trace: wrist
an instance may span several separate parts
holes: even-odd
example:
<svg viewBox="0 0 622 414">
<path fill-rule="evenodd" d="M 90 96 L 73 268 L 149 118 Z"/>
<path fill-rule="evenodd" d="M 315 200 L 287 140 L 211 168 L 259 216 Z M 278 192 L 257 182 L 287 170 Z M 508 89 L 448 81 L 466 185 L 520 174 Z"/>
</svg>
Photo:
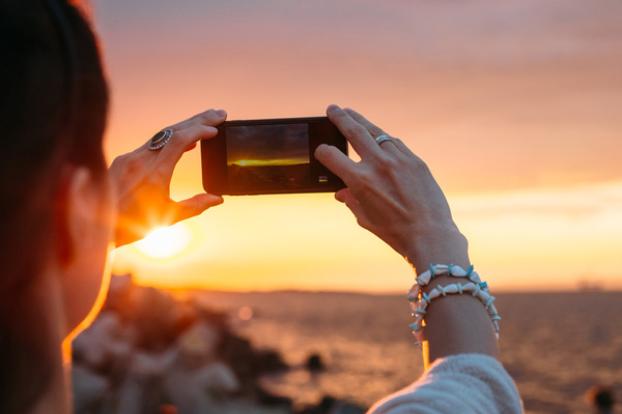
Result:
<svg viewBox="0 0 622 414">
<path fill-rule="evenodd" d="M 458 265 L 466 269 L 471 263 L 468 254 L 468 242 L 465 236 L 460 232 L 456 226 L 452 224 L 450 225 L 444 225 L 426 226 L 426 228 L 416 232 L 410 244 L 406 250 L 406 258 L 414 267 L 418 274 L 426 270 L 430 264 L 453 264 Z"/>
</svg>

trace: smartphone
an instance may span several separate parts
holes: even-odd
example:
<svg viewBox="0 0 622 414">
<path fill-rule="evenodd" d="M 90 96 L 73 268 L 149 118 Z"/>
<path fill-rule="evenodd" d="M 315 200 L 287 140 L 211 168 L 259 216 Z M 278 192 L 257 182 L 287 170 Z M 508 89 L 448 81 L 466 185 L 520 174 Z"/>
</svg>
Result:
<svg viewBox="0 0 622 414">
<path fill-rule="evenodd" d="M 201 141 L 202 174 L 203 188 L 209 193 L 223 195 L 248 195 L 290 193 L 333 192 L 345 187 L 341 179 L 332 173 L 315 159 L 314 151 L 321 144 L 328 144 L 336 147 L 347 155 L 348 147 L 346 139 L 326 117 L 226 121 L 219 126 L 217 137 Z"/>
</svg>

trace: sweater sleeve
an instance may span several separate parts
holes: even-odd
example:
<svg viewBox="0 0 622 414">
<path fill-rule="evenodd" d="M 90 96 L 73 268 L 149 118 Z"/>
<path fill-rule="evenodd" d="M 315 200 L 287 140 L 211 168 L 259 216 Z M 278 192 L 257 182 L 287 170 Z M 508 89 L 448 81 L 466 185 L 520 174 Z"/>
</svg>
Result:
<svg viewBox="0 0 622 414">
<path fill-rule="evenodd" d="M 461 354 L 437 360 L 419 380 L 402 390 L 378 402 L 369 410 L 368 414 L 453 414 L 457 413 L 466 414 L 491 414 L 495 413 L 510 414 L 519 414 L 523 412 L 522 402 L 515 384 L 503 367 L 497 360 L 489 356 L 478 354 Z"/>
</svg>

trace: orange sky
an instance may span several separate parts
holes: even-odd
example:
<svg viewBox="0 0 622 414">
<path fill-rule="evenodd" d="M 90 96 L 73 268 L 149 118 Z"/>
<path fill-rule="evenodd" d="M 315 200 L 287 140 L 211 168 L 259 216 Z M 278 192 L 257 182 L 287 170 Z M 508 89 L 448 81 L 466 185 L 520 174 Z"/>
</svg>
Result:
<svg viewBox="0 0 622 414">
<path fill-rule="evenodd" d="M 459 225 L 471 240 L 473 262 L 494 285 L 502 289 L 573 288 L 579 280 L 593 280 L 611 287 L 622 287 L 622 272 L 615 271 L 622 247 L 622 69 L 622 2 L 606 0 L 588 5 L 581 0 L 435 1 L 239 1 L 224 2 L 144 0 L 131 1 L 95 0 L 94 19 L 101 37 L 113 91 L 113 104 L 106 149 L 110 158 L 140 144 L 159 128 L 208 107 L 224 107 L 233 119 L 319 115 L 332 102 L 360 110 L 393 134 L 401 137 L 428 162 L 447 192 Z M 185 224 L 193 236 L 189 248 L 166 260 L 150 260 L 131 246 L 116 251 L 116 270 L 132 269 L 144 283 L 241 289 L 299 288 L 403 291 L 412 280 L 410 270 L 396 254 L 356 226 L 349 213 L 328 194 L 227 198 L 225 204 Z M 196 152 L 184 157 L 174 178 L 173 193 L 179 197 L 201 191 L 199 156 Z"/>
</svg>

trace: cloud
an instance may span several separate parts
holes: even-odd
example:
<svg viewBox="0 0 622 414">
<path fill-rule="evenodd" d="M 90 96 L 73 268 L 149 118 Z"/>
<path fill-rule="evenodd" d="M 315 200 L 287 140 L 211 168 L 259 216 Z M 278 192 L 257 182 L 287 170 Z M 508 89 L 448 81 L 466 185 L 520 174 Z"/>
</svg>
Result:
<svg viewBox="0 0 622 414">
<path fill-rule="evenodd" d="M 588 185 L 580 185 L 563 188 L 546 188 L 467 196 L 459 196 L 454 198 L 452 204 L 457 213 L 466 219 L 486 220 L 502 218 L 507 216 L 545 219 L 568 219 L 576 223 L 579 220 L 589 220 L 599 216 L 613 213 L 618 215 L 622 225 L 622 180 Z"/>
</svg>

